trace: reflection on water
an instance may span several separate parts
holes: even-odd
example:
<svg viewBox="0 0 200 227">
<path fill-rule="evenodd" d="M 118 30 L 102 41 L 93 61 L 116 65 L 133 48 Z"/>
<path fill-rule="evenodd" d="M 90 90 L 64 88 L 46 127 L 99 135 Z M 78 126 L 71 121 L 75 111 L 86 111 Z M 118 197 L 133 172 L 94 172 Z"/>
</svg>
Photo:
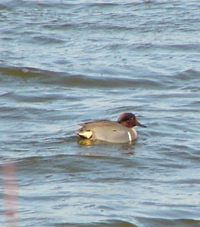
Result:
<svg viewBox="0 0 200 227">
<path fill-rule="evenodd" d="M 81 139 L 81 137 L 78 141 L 78 143 L 80 146 L 81 148 L 81 146 L 86 147 L 91 147 L 92 143 L 93 145 L 94 143 L 95 142 L 89 139 Z"/>
<path fill-rule="evenodd" d="M 92 152 L 79 152 L 78 154 L 84 155 L 82 154 L 89 155 L 103 155 L 107 156 L 114 155 L 122 155 L 120 154 L 129 155 L 133 155 L 135 154 L 134 149 L 135 151 L 135 145 L 137 142 L 138 141 L 134 141 L 126 143 L 119 144 L 106 142 L 102 141 L 86 139 L 79 138 L 77 142 L 81 149 L 82 148 L 89 148 L 93 150 Z M 99 153 L 98 150 L 99 148 L 101 151 L 105 151 L 103 153 Z"/>
</svg>

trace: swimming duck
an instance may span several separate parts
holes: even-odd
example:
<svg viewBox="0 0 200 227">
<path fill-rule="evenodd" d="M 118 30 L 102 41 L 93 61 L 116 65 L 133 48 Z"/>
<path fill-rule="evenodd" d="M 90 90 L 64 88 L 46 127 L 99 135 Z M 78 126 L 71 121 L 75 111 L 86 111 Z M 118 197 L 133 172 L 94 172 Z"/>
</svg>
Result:
<svg viewBox="0 0 200 227">
<path fill-rule="evenodd" d="M 74 132 L 79 135 L 81 138 L 93 140 L 98 140 L 110 142 L 115 143 L 122 143 L 129 142 L 133 141 L 137 139 L 137 131 L 132 127 L 136 126 L 145 127 L 147 126 L 140 124 L 134 114 L 130 113 L 123 113 L 118 119 L 117 121 L 101 120 L 91 121 L 93 122 L 88 122 L 80 124 L 83 127 L 78 130 Z"/>
</svg>

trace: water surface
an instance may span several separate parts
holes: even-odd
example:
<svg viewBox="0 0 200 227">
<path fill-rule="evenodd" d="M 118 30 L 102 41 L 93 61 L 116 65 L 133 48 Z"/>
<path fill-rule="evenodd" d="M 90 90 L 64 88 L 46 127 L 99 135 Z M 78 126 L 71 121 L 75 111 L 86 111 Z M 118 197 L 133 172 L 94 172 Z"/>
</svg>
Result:
<svg viewBox="0 0 200 227">
<path fill-rule="evenodd" d="M 200 179 L 199 175 L 200 165 L 199 137 L 200 77 L 199 34 L 200 30 L 199 1 L 107 1 L 60 1 L 12 0 L 0 2 L 0 21 L 1 25 L 0 40 L 0 116 L 1 178 L 0 194 L 2 203 L 0 207 L 0 223 L 4 226 L 71 226 L 75 227 L 102 226 L 138 227 L 161 226 L 194 227 L 200 226 Z M 139 136 L 137 141 L 130 144 L 90 143 L 78 139 L 74 132 L 78 127 L 78 123 L 90 120 L 105 118 L 116 120 L 122 112 L 134 112 L 141 123 L 147 125 L 147 128 L 137 128 Z"/>
</svg>

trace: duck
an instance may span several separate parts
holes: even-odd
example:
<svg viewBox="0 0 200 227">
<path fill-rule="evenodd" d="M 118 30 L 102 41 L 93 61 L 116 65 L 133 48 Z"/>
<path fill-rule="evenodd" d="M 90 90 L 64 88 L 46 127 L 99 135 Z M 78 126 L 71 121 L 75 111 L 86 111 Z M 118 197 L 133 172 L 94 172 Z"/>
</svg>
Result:
<svg viewBox="0 0 200 227">
<path fill-rule="evenodd" d="M 146 126 L 139 123 L 135 115 L 131 113 L 125 113 L 121 114 L 117 121 L 103 120 L 98 120 L 87 122 L 80 124 L 81 128 L 75 131 L 75 132 L 79 137 L 83 139 L 96 140 L 108 142 L 113 143 L 125 143 L 137 140 L 137 131 L 132 127 L 139 126 L 145 128 L 146 128 Z"/>
</svg>

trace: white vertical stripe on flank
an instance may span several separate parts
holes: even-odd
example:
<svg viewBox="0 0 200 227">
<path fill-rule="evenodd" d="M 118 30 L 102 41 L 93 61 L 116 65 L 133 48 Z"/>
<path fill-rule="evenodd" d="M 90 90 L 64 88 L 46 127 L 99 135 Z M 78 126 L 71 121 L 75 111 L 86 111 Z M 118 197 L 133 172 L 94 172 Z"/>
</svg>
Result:
<svg viewBox="0 0 200 227">
<path fill-rule="evenodd" d="M 132 141 L 131 135 L 129 131 L 128 133 L 129 141 Z"/>
</svg>

